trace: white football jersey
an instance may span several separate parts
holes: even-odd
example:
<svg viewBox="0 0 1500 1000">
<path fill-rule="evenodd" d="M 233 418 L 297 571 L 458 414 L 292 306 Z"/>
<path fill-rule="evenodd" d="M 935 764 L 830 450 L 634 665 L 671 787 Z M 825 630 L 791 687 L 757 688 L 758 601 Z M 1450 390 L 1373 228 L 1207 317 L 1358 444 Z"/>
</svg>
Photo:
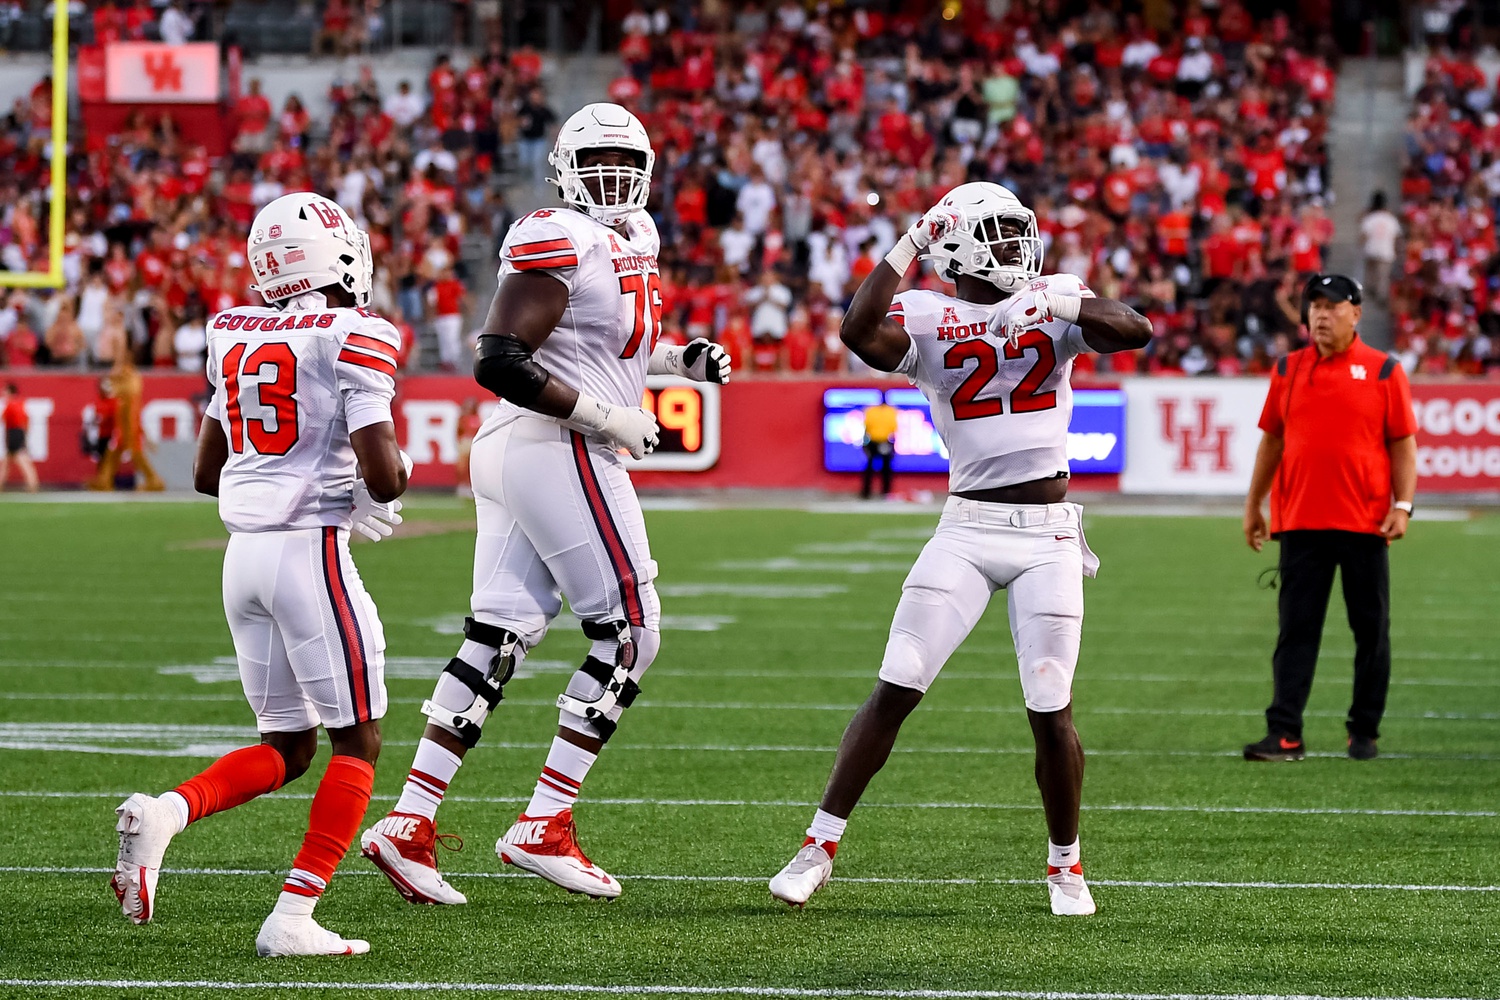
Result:
<svg viewBox="0 0 1500 1000">
<path fill-rule="evenodd" d="M 1051 477 L 1068 471 L 1067 436 L 1072 407 L 1070 380 L 1073 358 L 1089 350 L 1077 325 L 1057 320 L 1022 335 L 1016 348 L 1009 345 L 1003 335 L 989 333 L 987 318 L 995 306 L 968 302 L 933 291 L 913 290 L 896 295 L 887 316 L 905 328 L 912 344 L 897 370 L 908 376 L 930 402 L 933 421 L 950 454 L 950 492 L 960 492 L 1000 487 Z M 1065 273 L 1036 278 L 1020 293 L 1047 290 L 1090 298 L 1094 294 L 1076 277 Z"/>
<path fill-rule="evenodd" d="M 237 307 L 215 315 L 208 324 L 207 374 L 214 392 L 207 413 L 221 422 L 231 450 L 220 480 L 219 505 L 222 520 L 231 532 L 254 532 L 350 525 L 356 460 L 348 435 L 363 427 L 391 420 L 400 336 L 391 323 L 365 310 L 330 307 L 322 294 L 313 291 L 290 299 L 282 307 Z"/>
<path fill-rule="evenodd" d="M 582 213 L 568 208 L 537 210 L 519 220 L 508 233 L 501 250 L 500 282 L 511 274 L 528 271 L 549 274 L 568 287 L 568 307 L 554 330 L 533 356 L 538 364 L 575 389 L 612 405 L 634 407 L 641 406 L 649 360 L 659 332 L 662 305 L 657 258 L 661 238 L 648 212 L 637 212 L 627 222 L 625 236 Z M 535 414 L 503 402 L 489 419 L 503 423 L 522 413 Z"/>
</svg>

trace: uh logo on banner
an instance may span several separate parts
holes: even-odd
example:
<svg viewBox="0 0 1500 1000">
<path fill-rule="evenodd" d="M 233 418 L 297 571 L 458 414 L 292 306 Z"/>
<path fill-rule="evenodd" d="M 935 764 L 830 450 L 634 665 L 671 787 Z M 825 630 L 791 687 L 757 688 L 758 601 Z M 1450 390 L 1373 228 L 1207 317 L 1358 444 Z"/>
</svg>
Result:
<svg viewBox="0 0 1500 1000">
<path fill-rule="evenodd" d="M 1243 494 L 1247 490 L 1261 433 L 1256 425 L 1268 390 L 1268 380 L 1146 378 L 1123 381 L 1127 404 L 1127 464 L 1119 482 L 1122 493 L 1221 495 Z"/>
</svg>

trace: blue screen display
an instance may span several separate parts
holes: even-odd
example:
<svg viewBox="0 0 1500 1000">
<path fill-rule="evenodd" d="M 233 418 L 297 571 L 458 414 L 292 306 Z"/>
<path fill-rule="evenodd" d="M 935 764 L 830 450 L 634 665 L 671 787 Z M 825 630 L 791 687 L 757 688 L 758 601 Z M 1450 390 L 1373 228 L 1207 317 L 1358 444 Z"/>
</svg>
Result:
<svg viewBox="0 0 1500 1000">
<path fill-rule="evenodd" d="M 948 473 L 950 457 L 932 422 L 930 404 L 916 388 L 839 388 L 824 391 L 823 439 L 825 468 L 832 472 L 861 472 L 865 467 L 863 410 L 884 401 L 898 411 L 894 468 L 897 473 Z M 1074 407 L 1068 433 L 1069 470 L 1074 474 L 1122 472 L 1124 464 L 1125 416 L 1125 394 L 1118 390 L 1076 389 L 1073 394 Z"/>
</svg>

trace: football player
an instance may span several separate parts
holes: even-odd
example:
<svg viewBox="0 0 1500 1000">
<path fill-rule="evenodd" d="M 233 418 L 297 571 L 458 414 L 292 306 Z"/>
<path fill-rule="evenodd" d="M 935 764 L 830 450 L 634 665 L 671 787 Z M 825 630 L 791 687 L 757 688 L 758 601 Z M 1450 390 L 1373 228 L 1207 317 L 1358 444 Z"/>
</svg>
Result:
<svg viewBox="0 0 1500 1000">
<path fill-rule="evenodd" d="M 639 458 L 651 452 L 659 439 L 655 417 L 641 406 L 647 374 L 668 374 L 723 384 L 730 378 L 730 359 L 724 349 L 701 338 L 681 347 L 654 346 L 660 325 L 657 229 L 645 209 L 654 159 L 649 137 L 636 117 L 618 105 L 594 103 L 564 122 L 550 158 L 566 208 L 535 211 L 517 222 L 502 245 L 500 283 L 479 342 L 474 378 L 502 399 L 474 439 L 471 467 L 478 522 L 471 606 L 463 643 L 421 709 L 429 721 L 395 810 L 361 835 L 362 850 L 411 903 L 465 903 L 465 897 L 441 877 L 434 862 L 435 813 L 465 755 L 477 742 L 507 683 L 559 614 L 563 595 L 593 646 L 558 700 L 559 726 L 527 807 L 495 846 L 500 859 L 576 893 L 615 898 L 620 883 L 584 855 L 575 836 L 572 809 L 583 783 L 659 650 L 659 605 L 643 515 L 620 452 Z"/>
<path fill-rule="evenodd" d="M 210 320 L 207 371 L 214 392 L 200 431 L 194 474 L 196 490 L 219 498 L 220 515 L 230 535 L 223 566 L 223 600 L 245 692 L 255 714 L 262 742 L 221 757 L 205 771 L 158 797 L 135 793 L 118 808 L 119 851 L 113 885 L 125 915 L 138 924 L 152 920 L 163 851 L 188 825 L 274 790 L 306 773 L 317 750 L 317 725 L 327 728 L 333 753 L 311 804 L 309 826 L 277 903 L 255 938 L 261 956 L 360 954 L 370 946 L 323 929 L 312 911 L 357 832 L 368 803 L 387 701 L 383 676 L 385 644 L 380 620 L 349 553 L 351 527 L 378 540 L 400 521 L 398 496 L 405 490 L 410 463 L 397 447 L 391 407 L 400 337 L 392 324 L 365 310 L 371 287 L 369 239 L 335 202 L 311 193 L 281 197 L 263 208 L 252 223 L 247 253 L 265 306 L 233 307 Z"/>
<path fill-rule="evenodd" d="M 1074 275 L 1040 275 L 1043 252 L 1035 217 L 1010 191 L 994 183 L 979 182 L 958 186 L 917 222 L 859 288 L 843 321 L 841 336 L 850 349 L 873 368 L 907 375 L 930 401 L 935 424 L 951 454 L 950 493 L 938 526 L 904 582 L 875 689 L 845 731 L 822 803 L 795 858 L 769 882 L 772 895 L 800 907 L 830 878 L 835 853 L 850 815 L 872 777 L 886 761 L 902 723 L 982 615 L 994 591 L 1004 588 L 1026 707 L 1036 746 L 1036 769 L 1049 837 L 1046 880 L 1053 914 L 1091 915 L 1096 909 L 1081 868 L 1078 827 L 1084 756 L 1071 714 L 1071 686 L 1081 638 L 1084 576 L 1093 576 L 1098 564 L 1083 538 L 1080 505 L 1067 502 L 1071 359 L 1084 350 L 1105 353 L 1142 348 L 1151 340 L 1150 322 L 1123 303 L 1099 299 Z M 956 297 L 922 289 L 894 295 L 913 260 L 923 252 L 955 286 Z"/>
</svg>

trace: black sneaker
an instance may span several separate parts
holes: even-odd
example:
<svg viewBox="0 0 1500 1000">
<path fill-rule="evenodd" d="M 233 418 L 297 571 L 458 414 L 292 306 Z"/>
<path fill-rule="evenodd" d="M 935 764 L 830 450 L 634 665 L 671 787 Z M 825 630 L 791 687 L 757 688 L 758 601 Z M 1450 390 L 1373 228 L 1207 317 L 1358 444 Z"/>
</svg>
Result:
<svg viewBox="0 0 1500 1000">
<path fill-rule="evenodd" d="M 1348 740 L 1348 757 L 1357 760 L 1372 760 L 1378 756 L 1377 742 L 1374 738 L 1351 735 Z"/>
<path fill-rule="evenodd" d="M 1295 761 L 1304 759 L 1305 749 L 1303 741 L 1299 738 L 1281 734 L 1269 733 L 1262 740 L 1244 746 L 1244 758 L 1249 761 Z"/>
</svg>

